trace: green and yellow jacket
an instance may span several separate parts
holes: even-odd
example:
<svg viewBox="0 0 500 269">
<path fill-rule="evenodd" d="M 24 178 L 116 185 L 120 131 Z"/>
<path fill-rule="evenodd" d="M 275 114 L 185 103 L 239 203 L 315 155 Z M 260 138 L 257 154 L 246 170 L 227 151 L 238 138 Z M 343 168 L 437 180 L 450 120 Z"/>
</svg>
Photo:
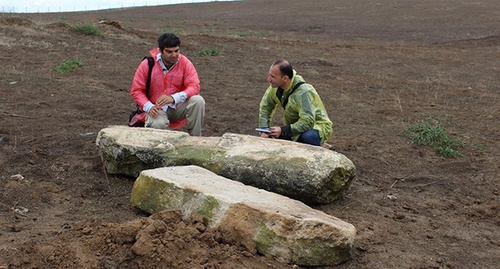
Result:
<svg viewBox="0 0 500 269">
<path fill-rule="evenodd" d="M 284 108 L 284 126 L 282 128 L 282 136 L 288 136 L 295 142 L 302 133 L 310 129 L 314 129 L 318 130 L 321 138 L 321 144 L 327 141 L 332 134 L 332 123 L 329 118 L 326 110 L 318 94 L 312 85 L 304 83 L 299 86 L 292 92 L 295 86 L 301 82 L 305 82 L 303 78 L 294 71 L 294 74 L 288 89 L 282 89 L 275 87 L 269 86 L 266 91 L 260 103 L 259 124 L 260 127 L 270 127 L 272 118 L 278 106 Z"/>
</svg>

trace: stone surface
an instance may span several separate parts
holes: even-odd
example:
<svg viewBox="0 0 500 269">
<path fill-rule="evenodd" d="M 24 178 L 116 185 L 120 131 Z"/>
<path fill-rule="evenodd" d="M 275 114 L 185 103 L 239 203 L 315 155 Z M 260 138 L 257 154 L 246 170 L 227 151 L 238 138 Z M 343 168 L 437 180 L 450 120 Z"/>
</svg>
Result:
<svg viewBox="0 0 500 269">
<path fill-rule="evenodd" d="M 168 166 L 195 165 L 205 168 L 221 176 L 260 188 L 274 192 L 311 204 L 324 204 L 329 203 L 343 196 L 348 189 L 355 176 L 355 166 L 346 156 L 324 148 L 288 141 L 227 133 L 220 137 L 193 137 L 183 132 L 153 129 L 149 128 L 131 128 L 127 126 L 111 126 L 100 131 L 96 141 L 103 162 L 108 173 L 137 177 L 142 170 Z"/>
<path fill-rule="evenodd" d="M 202 214 L 207 225 L 222 230 L 224 234 L 230 233 L 234 236 L 240 238 L 243 245 L 251 251 L 273 255 L 278 261 L 305 266 L 321 266 L 337 264 L 349 258 L 353 248 L 356 230 L 353 225 L 314 209 L 300 202 L 275 193 L 270 192 L 240 183 L 217 175 L 207 170 L 197 166 L 180 166 L 178 167 L 166 167 L 142 171 L 134 184 L 131 199 L 133 205 L 151 214 L 165 210 L 180 209 L 187 219 L 193 212 Z"/>
</svg>

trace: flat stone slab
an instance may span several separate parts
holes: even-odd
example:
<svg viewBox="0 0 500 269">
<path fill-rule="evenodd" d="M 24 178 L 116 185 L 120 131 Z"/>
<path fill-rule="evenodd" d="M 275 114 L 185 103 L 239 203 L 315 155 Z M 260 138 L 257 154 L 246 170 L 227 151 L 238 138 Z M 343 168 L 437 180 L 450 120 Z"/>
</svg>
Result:
<svg viewBox="0 0 500 269">
<path fill-rule="evenodd" d="M 183 132 L 163 130 L 148 128 L 133 128 L 126 126 L 111 126 L 100 131 L 96 142 L 105 167 L 108 173 L 137 177 L 142 170 L 168 166 L 195 165 L 205 168 L 221 176 L 296 199 L 309 204 L 327 204 L 343 196 L 348 189 L 355 176 L 355 166 L 346 156 L 328 149 L 285 140 L 263 138 L 255 136 L 227 133 L 220 137 L 195 137 Z"/>
<path fill-rule="evenodd" d="M 281 262 L 306 266 L 322 266 L 338 264 L 349 258 L 353 249 L 356 230 L 354 226 L 337 218 L 311 208 L 303 203 L 275 193 L 270 192 L 240 183 L 217 175 L 212 172 L 197 166 L 177 166 L 142 171 L 134 185 L 131 197 L 131 204 L 151 214 L 165 210 L 180 209 L 187 219 L 194 212 L 203 215 L 205 223 L 210 227 L 216 227 L 224 233 L 231 233 L 241 238 L 243 243 L 249 250 L 271 255 Z"/>
</svg>

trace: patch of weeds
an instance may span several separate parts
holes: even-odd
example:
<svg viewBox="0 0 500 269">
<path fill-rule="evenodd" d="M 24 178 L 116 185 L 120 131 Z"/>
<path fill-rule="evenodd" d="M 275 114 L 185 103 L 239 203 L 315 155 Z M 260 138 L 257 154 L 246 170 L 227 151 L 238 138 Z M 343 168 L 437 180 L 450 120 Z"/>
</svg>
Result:
<svg viewBox="0 0 500 269">
<path fill-rule="evenodd" d="M 162 31 L 162 34 L 166 33 L 170 33 L 177 34 L 185 33 L 185 30 L 183 29 L 166 29 Z"/>
<path fill-rule="evenodd" d="M 263 32 L 256 32 L 256 35 L 263 36 L 261 35 L 265 35 L 265 33 Z"/>
<path fill-rule="evenodd" d="M 479 143 L 475 141 L 472 141 L 471 143 L 478 148 L 482 149 L 483 150 L 487 150 L 488 148 L 486 146 Z"/>
<path fill-rule="evenodd" d="M 162 26 L 165 28 L 170 28 L 173 26 L 171 24 L 167 24 Z"/>
<path fill-rule="evenodd" d="M 75 70 L 80 68 L 83 64 L 80 60 L 76 59 L 66 59 L 59 65 L 51 69 L 54 71 L 56 71 L 60 73 L 66 73 L 71 72 Z"/>
<path fill-rule="evenodd" d="M 445 133 L 446 129 L 441 126 L 441 118 L 438 122 L 437 125 L 433 126 L 431 116 L 427 121 L 423 120 L 420 122 L 414 122 L 414 124 L 404 129 L 404 131 L 400 132 L 399 135 L 410 134 L 410 144 L 425 145 L 429 145 L 434 147 L 434 148 L 440 155 L 443 160 L 450 157 L 459 156 L 463 156 L 463 154 L 455 148 L 459 147 L 463 147 L 465 143 L 458 135 L 452 138 Z"/>
<path fill-rule="evenodd" d="M 201 31 L 199 32 L 201 33 L 209 33 L 213 30 L 209 29 L 205 29 Z"/>
<path fill-rule="evenodd" d="M 230 34 L 236 35 L 241 37 L 245 37 L 248 36 L 244 33 L 240 32 L 230 32 Z"/>
<path fill-rule="evenodd" d="M 61 22 L 65 23 L 69 20 L 65 17 L 63 17 L 61 16 L 62 17 L 59 16 L 55 17 Z"/>
<path fill-rule="evenodd" d="M 76 24 L 71 26 L 70 25 L 70 29 L 76 32 L 88 35 L 93 35 L 102 36 L 102 33 L 97 27 L 90 24 L 82 25 L 79 23 Z"/>
<path fill-rule="evenodd" d="M 199 51 L 194 55 L 199 57 L 208 56 L 215 56 L 219 55 L 222 50 L 223 49 L 215 48 L 204 48 L 204 49 Z"/>
</svg>

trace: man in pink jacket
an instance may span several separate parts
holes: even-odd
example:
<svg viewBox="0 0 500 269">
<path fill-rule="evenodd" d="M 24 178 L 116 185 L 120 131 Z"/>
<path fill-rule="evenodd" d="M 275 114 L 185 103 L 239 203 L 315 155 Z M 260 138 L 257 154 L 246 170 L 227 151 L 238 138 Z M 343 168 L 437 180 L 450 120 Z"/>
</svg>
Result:
<svg viewBox="0 0 500 269">
<path fill-rule="evenodd" d="M 151 78 L 149 96 L 146 96 L 146 87 L 149 67 L 147 58 L 141 62 L 135 74 L 133 83 L 131 89 L 131 94 L 136 103 L 143 109 L 141 110 L 148 112 L 145 122 L 145 127 L 150 127 L 160 129 L 165 129 L 170 126 L 175 129 L 179 129 L 187 124 L 187 128 L 190 135 L 201 136 L 201 128 L 203 124 L 205 109 L 205 100 L 199 95 L 200 89 L 200 84 L 197 72 L 189 59 L 180 53 L 180 40 L 176 35 L 169 33 L 164 33 L 158 39 L 159 47 L 150 51 L 151 56 L 156 61 L 151 73 Z"/>
</svg>

